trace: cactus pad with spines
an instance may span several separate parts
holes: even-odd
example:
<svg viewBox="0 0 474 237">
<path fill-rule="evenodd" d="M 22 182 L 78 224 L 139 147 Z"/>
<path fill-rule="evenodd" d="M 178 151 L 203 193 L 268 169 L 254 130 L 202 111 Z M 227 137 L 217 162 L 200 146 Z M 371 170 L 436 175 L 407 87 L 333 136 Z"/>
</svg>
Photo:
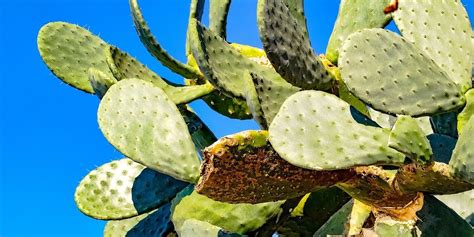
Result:
<svg viewBox="0 0 474 237">
<path fill-rule="evenodd" d="M 198 180 L 200 162 L 191 139 L 188 129 L 176 106 L 161 89 L 148 82 L 135 79 L 129 79 L 118 82 L 110 88 L 99 106 L 98 119 L 100 128 L 109 142 L 124 154 L 134 160 L 160 172 L 170 175 L 178 179 L 193 182 Z"/>
<path fill-rule="evenodd" d="M 474 117 L 471 117 L 469 121 L 464 125 L 463 132 L 459 138 L 457 142 L 451 159 L 448 165 L 451 167 L 453 176 L 461 179 L 474 185 L 474 151 L 471 149 L 474 145 L 474 139 L 472 139 L 472 134 L 474 134 Z"/>
<path fill-rule="evenodd" d="M 389 132 L 383 129 L 366 126 L 357 123 L 351 116 L 350 105 L 333 95 L 324 92 L 312 91 L 303 91 L 295 94 L 288 98 L 282 106 L 269 128 L 270 134 L 269 139 L 276 151 L 286 160 L 292 164 L 303 168 L 319 170 L 330 170 L 341 169 L 357 165 L 384 164 L 401 165 L 405 159 L 404 155 L 388 147 Z"/>
<path fill-rule="evenodd" d="M 445 70 L 450 79 L 456 83 L 463 93 L 472 87 L 471 77 L 472 65 L 472 61 L 474 58 L 474 45 L 472 39 L 472 28 L 466 11 L 460 0 L 399 0 L 398 8 L 394 13 L 394 20 L 402 35 L 409 41 L 414 43 L 418 48 L 422 50 L 434 60 L 439 66 Z"/>
<path fill-rule="evenodd" d="M 439 66 L 426 54 L 404 39 L 394 33 L 381 29 L 367 29 L 354 33 L 348 37 L 341 49 L 339 62 L 342 78 L 352 93 L 375 109 L 392 114 L 400 114 L 414 116 L 430 115 L 453 110 L 464 105 L 465 101 L 459 88 Z"/>
<path fill-rule="evenodd" d="M 222 229 L 218 227 L 203 221 L 201 221 L 194 219 L 189 219 L 185 221 L 184 222 L 181 229 L 181 231 L 177 234 L 181 237 L 218 237 L 219 231 Z"/>
<path fill-rule="evenodd" d="M 283 0 L 259 0 L 257 13 L 258 17 L 259 34 L 268 57 L 277 72 L 281 74 L 287 81 L 296 86 L 307 89 L 311 89 L 328 90 L 332 85 L 333 79 L 326 70 L 320 59 L 311 47 L 309 39 L 305 32 L 301 31 L 302 26 L 298 26 L 298 21 L 294 18 L 287 6 L 284 4 Z"/>
<path fill-rule="evenodd" d="M 351 34 L 359 30 L 367 28 L 382 28 L 389 23 L 392 15 L 384 13 L 384 8 L 389 4 L 391 0 L 342 0 L 340 3 L 338 16 L 335 23 L 334 27 L 326 49 L 326 57 L 333 63 L 337 64 L 339 55 L 339 50 L 347 37 Z"/>
<path fill-rule="evenodd" d="M 465 96 L 466 100 L 466 104 L 462 111 L 457 115 L 457 131 L 460 135 L 462 132 L 462 130 L 464 126 L 474 114 L 474 89 L 471 89 L 466 92 Z"/>
<path fill-rule="evenodd" d="M 92 92 L 100 98 L 102 98 L 110 87 L 118 81 L 115 78 L 111 77 L 105 73 L 101 72 L 101 71 L 94 68 L 89 68 L 88 73 L 88 77 L 92 88 Z"/>
<path fill-rule="evenodd" d="M 66 83 L 76 88 L 89 93 L 94 93 L 88 78 L 88 68 L 93 67 L 111 77 L 113 77 L 110 72 L 106 62 L 105 49 L 109 47 L 107 43 L 87 30 L 76 25 L 64 22 L 51 22 L 42 27 L 38 34 L 38 48 L 43 60 L 48 67 L 55 75 Z"/>
</svg>

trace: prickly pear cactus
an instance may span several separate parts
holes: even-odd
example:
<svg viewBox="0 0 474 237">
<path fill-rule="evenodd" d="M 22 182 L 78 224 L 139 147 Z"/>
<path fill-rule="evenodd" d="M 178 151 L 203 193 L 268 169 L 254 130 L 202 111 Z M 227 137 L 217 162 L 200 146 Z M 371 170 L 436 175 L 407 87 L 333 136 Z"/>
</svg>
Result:
<svg viewBox="0 0 474 237">
<path fill-rule="evenodd" d="M 63 22 L 47 23 L 38 34 L 38 49 L 47 67 L 61 80 L 75 88 L 96 95 L 101 100 L 98 110 L 98 124 L 105 138 L 126 157 L 103 165 L 92 171 L 79 183 L 74 197 L 79 210 L 90 217 L 107 221 L 104 236 L 316 236 L 339 235 L 372 236 L 473 236 L 474 148 L 474 90 L 472 84 L 474 53 L 474 34 L 466 11 L 461 0 L 342 0 L 326 53 L 320 55 L 311 47 L 302 0 L 257 0 L 257 22 L 263 50 L 226 41 L 226 26 L 231 0 L 210 0 L 209 28 L 202 23 L 204 0 L 191 0 L 186 49 L 188 62 L 180 62 L 167 52 L 152 33 L 136 0 L 130 0 L 131 13 L 139 38 L 149 52 L 163 65 L 184 78 L 184 84 L 172 83 L 156 74 L 132 56 L 79 26 Z M 218 139 L 187 103 L 200 99 L 223 116 L 241 119 L 254 119 L 263 130 L 239 132 Z M 383 29 L 393 19 L 401 34 Z"/>
</svg>

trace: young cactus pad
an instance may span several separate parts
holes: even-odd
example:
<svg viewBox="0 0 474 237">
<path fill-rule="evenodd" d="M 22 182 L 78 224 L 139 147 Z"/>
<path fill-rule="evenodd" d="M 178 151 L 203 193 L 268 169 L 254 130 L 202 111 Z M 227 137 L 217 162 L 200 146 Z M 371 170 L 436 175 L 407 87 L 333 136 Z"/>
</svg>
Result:
<svg viewBox="0 0 474 237">
<path fill-rule="evenodd" d="M 249 236 L 332 236 L 337 235 L 390 237 L 395 236 L 473 236 L 474 148 L 474 91 L 471 87 L 474 46 L 472 27 L 463 3 L 459 0 L 342 0 L 325 55 L 317 55 L 311 43 L 303 0 L 255 0 L 258 33 L 264 49 L 231 42 L 227 27 L 228 17 L 233 5 L 231 0 L 208 0 L 209 24 L 203 18 L 205 0 L 191 0 L 186 40 L 186 63 L 175 59 L 157 40 L 167 36 L 156 37 L 146 22 L 137 0 L 129 0 L 132 17 L 139 39 L 160 64 L 183 78 L 182 85 L 165 79 L 131 55 L 79 26 L 64 22 L 51 22 L 42 27 L 38 35 L 38 51 L 53 74 L 72 87 L 96 95 L 100 102 L 97 115 L 98 125 L 104 136 L 125 158 L 107 163 L 91 171 L 79 184 L 75 193 L 75 201 L 80 211 L 93 218 L 107 221 L 103 235 L 112 237 L 175 236 L 188 237 Z M 220 115 L 235 119 L 253 119 L 262 129 L 241 131 L 218 138 L 192 109 L 194 100 L 202 100 Z M 393 19 L 401 34 L 384 29 Z"/>
</svg>

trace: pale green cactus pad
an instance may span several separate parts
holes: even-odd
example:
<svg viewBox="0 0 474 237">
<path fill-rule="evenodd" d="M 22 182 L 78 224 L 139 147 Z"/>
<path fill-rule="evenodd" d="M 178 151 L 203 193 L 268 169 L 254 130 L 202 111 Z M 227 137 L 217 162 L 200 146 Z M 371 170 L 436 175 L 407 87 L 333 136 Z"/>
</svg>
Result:
<svg viewBox="0 0 474 237">
<path fill-rule="evenodd" d="M 358 235 L 362 230 L 364 224 L 371 213 L 372 208 L 369 206 L 355 199 L 354 200 L 354 204 L 353 204 L 349 220 L 349 226 L 348 235 Z"/>
<path fill-rule="evenodd" d="M 258 0 L 257 18 L 260 36 L 267 56 L 278 73 L 290 83 L 301 88 L 325 90 L 329 89 L 333 83 L 333 79 L 326 70 L 321 60 L 311 47 L 310 41 L 305 32 L 300 30 L 302 27 L 298 25 L 298 21 L 292 15 L 290 9 L 284 4 L 283 0 Z"/>
<path fill-rule="evenodd" d="M 183 225 L 182 223 L 181 231 L 177 234 L 181 237 L 218 237 L 219 231 L 221 230 L 220 228 L 216 226 L 203 221 L 201 221 L 194 219 L 189 219 L 184 221 Z"/>
<path fill-rule="evenodd" d="M 107 75 L 108 77 L 113 78 L 106 63 L 105 50 L 109 45 L 98 37 L 94 35 L 89 31 L 79 26 L 64 22 L 52 22 L 43 26 L 39 32 L 37 44 L 41 57 L 50 70 L 59 78 L 66 83 L 76 88 L 89 93 L 94 93 L 88 78 L 88 68 L 93 67 Z"/>
<path fill-rule="evenodd" d="M 393 129 L 392 128 L 395 123 L 398 117 L 383 113 L 373 109 L 372 108 L 367 106 L 367 109 L 369 114 L 370 119 L 377 123 L 380 127 L 389 129 Z"/>
<path fill-rule="evenodd" d="M 136 30 L 142 43 L 153 56 L 165 66 L 174 72 L 181 75 L 186 78 L 198 78 L 203 76 L 199 71 L 192 67 L 179 61 L 171 56 L 158 42 L 148 26 L 138 5 L 137 0 L 129 0 L 130 6 L 131 11 Z"/>
<path fill-rule="evenodd" d="M 474 133 L 474 118 L 472 118 L 464 125 L 463 132 L 459 138 L 456 145 L 451 159 L 448 165 L 452 168 L 452 173 L 454 176 L 472 184 L 474 184 L 474 152 L 472 148 L 474 147 L 474 139 L 471 138 Z"/>
<path fill-rule="evenodd" d="M 381 29 L 365 29 L 349 36 L 341 48 L 340 58 L 339 62 L 342 78 L 352 93 L 366 103 L 371 105 L 375 109 L 386 113 L 410 115 L 415 117 L 434 114 L 453 110 L 464 105 L 465 101 L 459 88 L 439 66 L 426 54 L 404 39 L 394 33 Z"/>
<path fill-rule="evenodd" d="M 75 200 L 78 207 L 82 212 L 94 218 L 110 220 L 122 219 L 139 215 L 154 209 L 168 202 L 180 191 L 188 184 L 174 179 L 168 176 L 149 169 L 144 166 L 129 159 L 125 158 L 120 160 L 114 161 L 101 166 L 89 173 L 80 183 L 75 192 Z"/>
<path fill-rule="evenodd" d="M 206 222 L 219 227 L 226 231 L 238 233 L 242 234 L 256 229 L 263 225 L 266 221 L 278 213 L 283 202 L 273 202 L 257 204 L 232 204 L 215 201 L 197 193 L 194 192 L 188 196 L 185 196 L 174 208 L 172 216 L 172 220 L 177 231 L 181 233 L 183 224 L 188 219 L 195 219 Z"/>
<path fill-rule="evenodd" d="M 304 168 L 318 170 L 329 170 L 342 169 L 357 165 L 384 164 L 401 165 L 405 159 L 404 155 L 388 147 L 389 132 L 383 129 L 363 125 L 356 122 L 352 117 L 350 105 L 333 95 L 318 91 L 303 91 L 293 95 L 286 100 L 271 124 L 269 130 L 270 134 L 269 138 L 272 145 L 280 156 L 292 164 Z"/>
<path fill-rule="evenodd" d="M 404 154 L 415 162 L 421 163 L 425 163 L 430 161 L 433 154 L 429 141 L 425 135 L 422 129 L 418 126 L 418 122 L 413 118 L 409 116 L 402 116 L 404 115 L 398 117 L 396 121 L 390 134 L 388 143 L 389 147 L 393 148 L 398 151 Z"/>
<path fill-rule="evenodd" d="M 377 218 L 374 225 L 374 230 L 377 235 L 383 237 L 385 236 L 390 237 L 390 236 L 397 237 L 413 237 L 412 232 L 415 227 L 414 228 L 415 222 L 416 221 L 404 221 L 396 220 L 392 218 L 388 217 L 384 217 L 380 218 Z"/>
<path fill-rule="evenodd" d="M 465 96 L 466 100 L 466 104 L 462 111 L 457 115 L 457 131 L 460 135 L 462 132 L 462 130 L 464 126 L 474 114 L 474 89 L 471 89 L 466 92 Z"/>
<path fill-rule="evenodd" d="M 384 8 L 389 4 L 391 0 L 342 0 L 340 3 L 338 16 L 326 49 L 326 57 L 333 63 L 337 64 L 339 53 L 339 49 L 347 37 L 351 34 L 359 30 L 367 28 L 382 28 L 391 21 L 391 14 L 384 14 Z"/>
<path fill-rule="evenodd" d="M 470 225 L 474 227 L 474 190 L 464 192 L 455 194 L 447 195 L 438 195 L 435 197 L 444 203 L 452 209 L 460 216 L 466 220 Z"/>
<path fill-rule="evenodd" d="M 170 218 L 170 205 L 169 203 L 161 207 L 156 210 L 143 214 L 139 216 L 127 219 L 115 221 L 108 221 L 104 229 L 104 237 L 144 237 L 165 236 L 172 231 L 173 227 Z"/>
<path fill-rule="evenodd" d="M 210 0 L 209 3 L 210 1 L 209 7 L 210 5 L 209 14 L 209 29 L 225 39 L 226 37 L 226 32 L 227 18 L 231 2 L 231 0 Z"/>
<path fill-rule="evenodd" d="M 472 40 L 472 28 L 466 11 L 460 0 L 399 0 L 398 8 L 394 13 L 394 20 L 401 33 L 408 41 L 412 42 L 434 60 L 440 67 L 444 69 L 451 79 L 456 82 L 463 92 L 472 87 L 471 77 L 472 63 L 474 56 L 474 46 Z"/>
<path fill-rule="evenodd" d="M 253 82 L 255 86 L 259 101 L 267 123 L 271 125 L 271 123 L 278 112 L 281 106 L 286 99 L 293 94 L 301 90 L 301 89 L 291 85 L 280 77 L 272 78 L 263 78 L 256 74 L 252 74 Z"/>
<path fill-rule="evenodd" d="M 95 68 L 89 68 L 88 73 L 88 77 L 94 94 L 98 96 L 100 98 L 102 98 L 110 87 L 118 81 L 115 78 L 111 77 L 105 73 Z"/>
<path fill-rule="evenodd" d="M 178 179 L 190 182 L 196 182 L 199 176 L 199 168 L 200 162 L 186 124 L 175 104 L 167 97 L 163 90 L 146 81 L 135 79 L 129 79 L 120 81 L 110 88 L 102 100 L 98 112 L 98 118 L 99 126 L 107 140 L 126 156 L 150 168 L 169 175 Z"/>
</svg>

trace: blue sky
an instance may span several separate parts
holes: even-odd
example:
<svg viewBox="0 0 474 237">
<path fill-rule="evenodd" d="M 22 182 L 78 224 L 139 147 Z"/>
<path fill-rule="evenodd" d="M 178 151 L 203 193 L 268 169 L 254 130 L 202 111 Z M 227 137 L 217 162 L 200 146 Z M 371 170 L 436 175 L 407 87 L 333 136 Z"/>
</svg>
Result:
<svg viewBox="0 0 474 237">
<path fill-rule="evenodd" d="M 91 219 L 83 215 L 76 209 L 73 198 L 75 188 L 83 176 L 96 167 L 114 159 L 123 157 L 109 145 L 99 130 L 96 120 L 97 98 L 69 87 L 53 76 L 42 62 L 36 47 L 36 35 L 41 26 L 50 21 L 66 21 L 86 27 L 110 43 L 118 46 L 139 59 L 159 74 L 176 82 L 182 82 L 180 78 L 155 61 L 141 45 L 133 27 L 127 0 L 0 0 L 0 153 L 0 237 L 29 236 L 101 236 L 104 222 Z M 187 22 L 189 0 L 173 1 L 140 0 L 144 15 L 162 45 L 175 57 L 184 60 L 185 31 Z M 336 16 L 339 1 L 329 0 L 306 0 L 306 11 L 312 43 L 318 53 L 324 52 Z M 229 41 L 260 47 L 256 24 L 255 10 L 256 0 L 234 0 L 229 17 L 228 36 Z M 207 124 L 220 136 L 258 127 L 253 122 L 226 119 L 207 108 L 205 104 L 197 102 L 192 105 Z M 464 0 L 469 13 L 474 14 L 474 0 Z"/>
</svg>

